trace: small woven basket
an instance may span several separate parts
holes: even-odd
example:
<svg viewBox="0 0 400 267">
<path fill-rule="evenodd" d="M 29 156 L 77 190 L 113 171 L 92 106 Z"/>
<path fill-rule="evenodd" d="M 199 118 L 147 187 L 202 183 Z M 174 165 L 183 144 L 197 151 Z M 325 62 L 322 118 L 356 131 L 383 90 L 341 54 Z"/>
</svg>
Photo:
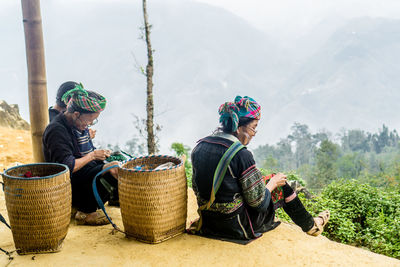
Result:
<svg viewBox="0 0 400 267">
<path fill-rule="evenodd" d="M 126 235 L 137 240 L 148 243 L 159 243 L 184 232 L 186 224 L 187 208 L 187 184 L 184 163 L 180 158 L 165 156 L 148 156 L 131 159 L 122 165 L 118 172 L 119 176 L 118 181 L 120 203 L 122 218 Z M 154 170 L 154 168 L 168 162 L 173 162 L 175 166 L 159 170 Z M 135 170 L 136 166 L 140 166 L 140 170 Z"/>
<path fill-rule="evenodd" d="M 16 249 L 19 254 L 56 252 L 60 250 L 62 242 L 66 236 L 70 221 L 71 207 L 71 187 L 70 183 L 69 170 L 66 165 L 54 163 L 38 163 L 34 164 L 22 165 L 7 169 L 3 174 L 5 198 L 6 205 Z M 33 178 L 25 178 L 24 175 L 29 172 Z"/>
</svg>

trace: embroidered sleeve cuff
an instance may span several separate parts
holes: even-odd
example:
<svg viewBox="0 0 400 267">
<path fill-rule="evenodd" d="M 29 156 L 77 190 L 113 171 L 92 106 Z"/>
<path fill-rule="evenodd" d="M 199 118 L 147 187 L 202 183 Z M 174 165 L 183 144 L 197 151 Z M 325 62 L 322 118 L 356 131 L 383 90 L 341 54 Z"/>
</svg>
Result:
<svg viewBox="0 0 400 267">
<path fill-rule="evenodd" d="M 256 208 L 260 206 L 263 202 L 265 198 L 265 192 L 266 190 L 264 181 L 261 172 L 253 165 L 245 171 L 239 179 L 242 187 L 244 199 L 250 207 Z"/>
</svg>

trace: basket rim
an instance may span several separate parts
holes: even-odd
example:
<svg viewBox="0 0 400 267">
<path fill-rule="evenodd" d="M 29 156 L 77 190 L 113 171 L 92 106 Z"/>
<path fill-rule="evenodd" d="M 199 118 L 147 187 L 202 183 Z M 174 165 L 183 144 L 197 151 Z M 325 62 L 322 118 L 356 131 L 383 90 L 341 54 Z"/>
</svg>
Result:
<svg viewBox="0 0 400 267">
<path fill-rule="evenodd" d="M 4 176 L 10 179 L 21 180 L 36 180 L 47 179 L 52 178 L 61 174 L 62 174 L 66 173 L 69 169 L 67 165 L 59 163 L 52 163 L 43 162 L 39 163 L 35 163 L 20 165 L 15 166 L 7 169 L 3 172 L 3 176 Z M 31 178 L 28 179 L 24 177 L 19 177 L 8 175 L 7 172 L 8 172 L 15 169 L 23 167 L 34 166 L 41 165 L 47 165 L 60 166 L 65 168 L 64 170 L 56 174 L 51 175 L 47 176 Z"/>
<path fill-rule="evenodd" d="M 136 157 L 123 161 L 119 167 L 119 169 L 130 172 L 156 172 L 165 171 L 177 168 L 183 165 L 183 161 L 181 158 L 173 156 L 165 155 L 146 155 L 148 156 L 144 156 Z M 165 168 L 157 170 L 152 170 L 154 169 L 148 170 L 138 170 L 125 168 L 124 165 L 129 162 L 134 160 L 141 159 L 143 158 L 167 158 L 176 159 L 180 160 L 180 164 L 176 165 L 172 167 Z"/>
</svg>

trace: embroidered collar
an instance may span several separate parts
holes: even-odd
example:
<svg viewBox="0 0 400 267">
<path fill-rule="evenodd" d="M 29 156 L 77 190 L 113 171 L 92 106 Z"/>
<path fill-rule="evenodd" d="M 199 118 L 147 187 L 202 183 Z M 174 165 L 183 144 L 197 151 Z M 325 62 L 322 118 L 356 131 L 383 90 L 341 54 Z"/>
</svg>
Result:
<svg viewBox="0 0 400 267">
<path fill-rule="evenodd" d="M 233 142 L 239 141 L 239 139 L 235 136 L 231 134 L 225 133 L 220 131 L 218 132 L 217 132 L 211 135 L 213 136 L 222 138 L 227 139 Z"/>
</svg>

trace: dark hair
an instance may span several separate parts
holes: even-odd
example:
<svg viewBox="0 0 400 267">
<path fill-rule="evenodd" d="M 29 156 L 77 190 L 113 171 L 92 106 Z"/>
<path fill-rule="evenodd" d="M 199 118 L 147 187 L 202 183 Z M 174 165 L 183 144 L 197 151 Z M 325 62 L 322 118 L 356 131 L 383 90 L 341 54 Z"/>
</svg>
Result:
<svg viewBox="0 0 400 267">
<path fill-rule="evenodd" d="M 254 118 L 242 117 L 239 120 L 238 127 L 242 126 L 246 126 L 250 124 L 253 120 L 255 120 Z M 226 125 L 224 124 L 221 125 L 221 128 L 224 133 L 233 133 L 231 132 L 232 128 L 232 121 L 233 120 L 229 119 Z"/>
<path fill-rule="evenodd" d="M 62 96 L 68 91 L 74 89 L 78 83 L 72 81 L 68 81 L 62 84 L 61 84 L 57 92 L 56 99 L 56 104 L 61 107 L 64 108 L 66 108 L 66 104 L 61 100 Z"/>
</svg>

